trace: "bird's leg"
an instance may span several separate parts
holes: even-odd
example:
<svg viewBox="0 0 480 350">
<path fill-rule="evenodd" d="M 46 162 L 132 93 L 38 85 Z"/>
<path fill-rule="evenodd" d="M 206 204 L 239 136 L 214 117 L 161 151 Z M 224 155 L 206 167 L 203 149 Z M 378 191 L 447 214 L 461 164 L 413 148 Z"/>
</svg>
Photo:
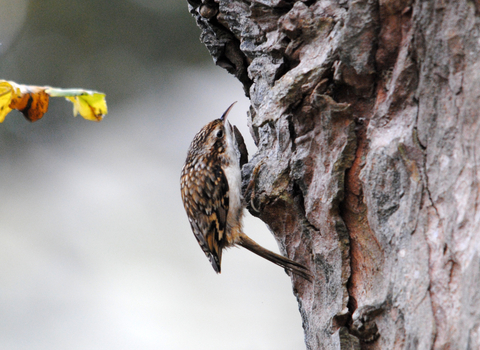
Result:
<svg viewBox="0 0 480 350">
<path fill-rule="evenodd" d="M 255 166 L 252 172 L 251 178 L 247 187 L 245 191 L 245 195 L 251 192 L 250 197 L 250 203 L 249 203 L 252 209 L 258 214 L 261 212 L 256 208 L 254 204 L 255 190 L 255 186 L 256 182 L 261 166 L 268 157 L 266 157 L 259 161 Z"/>
</svg>

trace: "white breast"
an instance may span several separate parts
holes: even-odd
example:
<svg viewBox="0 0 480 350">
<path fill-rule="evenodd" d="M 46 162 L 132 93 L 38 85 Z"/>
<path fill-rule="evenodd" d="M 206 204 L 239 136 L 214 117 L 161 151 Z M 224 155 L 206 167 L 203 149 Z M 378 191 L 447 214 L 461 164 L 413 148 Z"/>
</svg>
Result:
<svg viewBox="0 0 480 350">
<path fill-rule="evenodd" d="M 242 180 L 241 177 L 241 171 L 236 150 L 237 146 L 230 124 L 228 123 L 226 130 L 227 147 L 228 159 L 234 160 L 228 166 L 223 169 L 229 185 L 229 209 L 227 219 L 227 230 L 229 231 L 236 227 L 241 228 L 242 223 L 243 209 L 241 193 Z"/>
</svg>

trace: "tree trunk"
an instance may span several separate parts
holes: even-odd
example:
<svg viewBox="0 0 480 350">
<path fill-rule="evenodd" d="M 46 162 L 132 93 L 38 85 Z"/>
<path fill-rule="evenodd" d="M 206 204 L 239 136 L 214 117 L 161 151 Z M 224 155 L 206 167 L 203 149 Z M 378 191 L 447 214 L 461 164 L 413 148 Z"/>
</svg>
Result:
<svg viewBox="0 0 480 350">
<path fill-rule="evenodd" d="M 292 275 L 294 290 L 303 320 L 307 349 L 480 349 L 480 252 L 479 175 L 476 168 L 480 158 L 478 113 L 480 109 L 480 0 L 450 0 L 303 0 L 189 0 L 189 7 L 202 31 L 201 37 L 217 64 L 225 68 L 242 82 L 251 101 L 248 123 L 259 150 L 243 168 L 245 196 L 250 212 L 264 221 L 274 234 L 284 254 L 308 266 L 315 275 L 313 284 Z"/>
</svg>

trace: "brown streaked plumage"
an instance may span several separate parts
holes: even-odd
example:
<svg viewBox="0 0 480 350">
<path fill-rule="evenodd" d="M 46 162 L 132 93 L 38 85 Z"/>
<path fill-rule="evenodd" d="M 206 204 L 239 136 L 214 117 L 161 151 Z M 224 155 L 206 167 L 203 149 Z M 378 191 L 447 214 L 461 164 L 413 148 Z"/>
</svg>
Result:
<svg viewBox="0 0 480 350">
<path fill-rule="evenodd" d="M 186 160 L 181 173 L 181 194 L 185 209 L 193 232 L 199 244 L 217 273 L 221 273 L 221 261 L 223 249 L 234 246 L 239 245 L 268 260 L 308 280 L 312 280 L 312 275 L 307 268 L 301 264 L 263 248 L 243 233 L 242 223 L 243 213 L 243 207 L 241 193 L 241 176 L 238 146 L 235 137 L 235 130 L 226 119 L 233 103 L 222 116 L 203 127 L 195 136 L 189 148 Z"/>
</svg>

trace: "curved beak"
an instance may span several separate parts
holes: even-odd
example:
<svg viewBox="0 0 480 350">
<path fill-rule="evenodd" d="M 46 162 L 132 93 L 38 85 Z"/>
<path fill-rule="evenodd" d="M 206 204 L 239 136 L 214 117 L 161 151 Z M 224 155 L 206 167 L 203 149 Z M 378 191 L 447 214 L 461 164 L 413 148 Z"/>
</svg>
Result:
<svg viewBox="0 0 480 350">
<path fill-rule="evenodd" d="M 223 114 L 220 119 L 225 125 L 225 122 L 230 111 L 237 101 L 233 102 Z"/>
</svg>

